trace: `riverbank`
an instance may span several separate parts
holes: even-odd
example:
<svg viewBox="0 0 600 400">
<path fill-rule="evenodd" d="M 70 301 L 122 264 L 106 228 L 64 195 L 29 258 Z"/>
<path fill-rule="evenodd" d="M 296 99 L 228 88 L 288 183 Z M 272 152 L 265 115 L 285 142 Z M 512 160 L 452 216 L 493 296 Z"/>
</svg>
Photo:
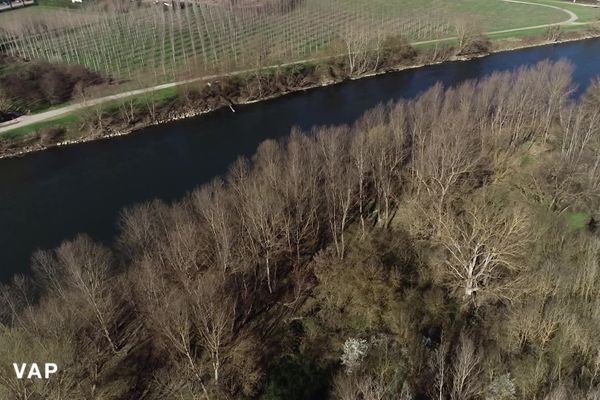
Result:
<svg viewBox="0 0 600 400">
<path fill-rule="evenodd" d="M 589 29 L 584 31 L 562 32 L 559 37 L 531 37 L 496 40 L 487 44 L 486 51 L 467 54 L 457 54 L 452 39 L 443 44 L 424 44 L 418 47 L 419 51 L 413 53 L 414 48 L 402 43 L 386 54 L 374 68 L 351 72 L 347 71 L 350 56 L 338 57 L 301 64 L 291 64 L 278 68 L 269 68 L 258 72 L 224 76 L 210 80 L 194 80 L 176 87 L 176 92 L 166 97 L 168 101 L 161 103 L 152 98 L 125 98 L 100 108 L 91 106 L 83 112 L 68 118 L 70 124 L 79 119 L 79 137 L 64 137 L 65 132 L 62 126 L 52 126 L 53 121 L 33 133 L 0 141 L 0 159 L 20 156 L 53 148 L 119 137 L 140 131 L 145 128 L 209 113 L 229 106 L 235 113 L 235 106 L 260 102 L 291 94 L 342 83 L 349 80 L 354 80 L 445 63 L 466 61 L 499 53 L 534 47 L 545 46 L 600 37 L 600 29 Z"/>
<path fill-rule="evenodd" d="M 31 255 L 38 248 L 55 248 L 64 240 L 84 232 L 108 245 L 113 244 L 119 216 L 124 208 L 160 199 L 168 203 L 182 199 L 197 186 L 224 176 L 239 157 L 251 158 L 263 141 L 283 141 L 294 128 L 308 133 L 314 126 L 339 126 L 353 123 L 367 111 L 380 104 L 410 100 L 439 83 L 446 87 L 455 87 L 464 82 L 531 66 L 545 60 L 549 63 L 566 60 L 573 65 L 574 99 L 580 98 L 600 69 L 600 39 L 590 40 L 496 54 L 466 62 L 448 63 L 365 79 L 361 79 L 236 108 L 235 114 L 225 109 L 197 118 L 190 118 L 145 129 L 137 134 L 126 135 L 112 140 L 101 140 L 81 145 L 65 146 L 0 161 L 0 219 L 4 228 L 0 232 L 0 242 L 6 256 L 0 276 L 0 280 L 29 270 Z"/>
</svg>

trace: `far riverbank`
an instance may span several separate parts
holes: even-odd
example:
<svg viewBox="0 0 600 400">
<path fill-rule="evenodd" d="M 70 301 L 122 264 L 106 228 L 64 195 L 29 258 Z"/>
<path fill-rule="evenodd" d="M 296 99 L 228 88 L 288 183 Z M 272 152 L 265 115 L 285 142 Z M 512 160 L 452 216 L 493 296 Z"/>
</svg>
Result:
<svg viewBox="0 0 600 400">
<path fill-rule="evenodd" d="M 571 31 L 550 39 L 546 37 L 498 40 L 487 44 L 485 51 L 477 51 L 466 54 L 456 54 L 456 50 L 451 43 L 422 45 L 416 53 L 409 45 L 401 44 L 393 49 L 398 54 L 388 54 L 381 64 L 373 69 L 350 73 L 345 72 L 348 57 L 331 57 L 327 60 L 315 60 L 264 68 L 260 73 L 248 71 L 215 77 L 188 80 L 171 88 L 174 92 L 165 100 L 161 97 L 153 98 L 150 92 L 88 107 L 80 111 L 61 116 L 55 120 L 5 132 L 0 134 L 0 159 L 20 156 L 53 148 L 119 137 L 140 131 L 148 127 L 206 114 L 222 108 L 228 108 L 234 111 L 237 106 L 265 101 L 291 94 L 338 84 L 342 82 L 451 62 L 460 62 L 504 52 L 589 39 L 600 36 L 600 29 L 589 29 L 584 31 Z"/>
</svg>

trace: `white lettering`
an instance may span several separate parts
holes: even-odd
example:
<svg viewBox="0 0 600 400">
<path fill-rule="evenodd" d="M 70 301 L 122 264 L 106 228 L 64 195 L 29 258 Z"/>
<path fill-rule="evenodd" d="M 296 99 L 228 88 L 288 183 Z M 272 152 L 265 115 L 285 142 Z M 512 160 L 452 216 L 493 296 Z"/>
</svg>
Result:
<svg viewBox="0 0 600 400">
<path fill-rule="evenodd" d="M 29 371 L 27 375 L 27 379 L 37 378 L 38 379 L 42 379 L 42 375 L 41 368 L 37 363 L 32 363 L 29 367 Z M 45 379 L 49 379 L 52 374 L 58 372 L 58 365 L 55 363 L 45 363 L 43 369 Z M 21 364 L 13 363 L 13 368 L 14 368 L 17 379 L 24 379 L 28 364 L 25 363 Z"/>
<path fill-rule="evenodd" d="M 17 364 L 18 363 L 13 363 L 13 366 L 15 370 L 16 375 L 18 379 L 23 379 L 23 378 L 27 364 L 23 363 L 20 370 L 19 368 Z"/>
<path fill-rule="evenodd" d="M 46 364 L 45 365 L 45 378 L 48 379 L 49 379 L 50 375 L 55 373 L 58 371 L 58 367 L 57 364 L 52 363 L 48 363 Z"/>
<path fill-rule="evenodd" d="M 28 375 L 28 379 L 32 379 L 34 376 L 39 379 L 43 378 L 42 377 L 40 370 L 37 364 L 38 363 L 33 363 L 30 368 L 29 374 Z"/>
</svg>

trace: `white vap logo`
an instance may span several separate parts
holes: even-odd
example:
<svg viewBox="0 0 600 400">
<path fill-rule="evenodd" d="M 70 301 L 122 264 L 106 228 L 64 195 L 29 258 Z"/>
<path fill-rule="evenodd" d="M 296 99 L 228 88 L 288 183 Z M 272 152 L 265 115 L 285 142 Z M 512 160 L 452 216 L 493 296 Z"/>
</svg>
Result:
<svg viewBox="0 0 600 400">
<path fill-rule="evenodd" d="M 57 372 L 58 368 L 57 364 L 53 363 L 48 363 L 44 364 L 42 369 L 37 363 L 33 363 L 29 365 L 23 362 L 20 366 L 16 363 L 12 363 L 17 377 L 17 379 L 24 379 L 26 371 L 28 371 L 26 378 L 29 379 L 42 379 L 42 377 L 45 379 L 49 379 L 51 375 Z"/>
</svg>

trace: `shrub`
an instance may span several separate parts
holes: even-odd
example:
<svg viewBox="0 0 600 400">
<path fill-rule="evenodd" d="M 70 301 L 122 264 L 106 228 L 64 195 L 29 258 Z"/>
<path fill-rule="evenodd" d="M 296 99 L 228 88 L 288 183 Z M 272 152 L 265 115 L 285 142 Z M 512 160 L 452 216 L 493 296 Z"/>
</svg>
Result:
<svg viewBox="0 0 600 400">
<path fill-rule="evenodd" d="M 22 112 L 36 111 L 74 99 L 78 90 L 84 90 L 89 87 L 106 83 L 108 79 L 81 66 L 76 65 L 54 64 L 40 61 L 28 62 L 9 60 L 0 75 L 0 111 L 6 110 Z"/>
<path fill-rule="evenodd" d="M 313 363 L 299 356 L 291 356 L 283 359 L 274 367 L 269 377 L 264 394 L 259 398 L 262 400 L 298 400 L 323 398 L 327 391 L 329 384 L 329 378 L 327 373 Z"/>
</svg>

